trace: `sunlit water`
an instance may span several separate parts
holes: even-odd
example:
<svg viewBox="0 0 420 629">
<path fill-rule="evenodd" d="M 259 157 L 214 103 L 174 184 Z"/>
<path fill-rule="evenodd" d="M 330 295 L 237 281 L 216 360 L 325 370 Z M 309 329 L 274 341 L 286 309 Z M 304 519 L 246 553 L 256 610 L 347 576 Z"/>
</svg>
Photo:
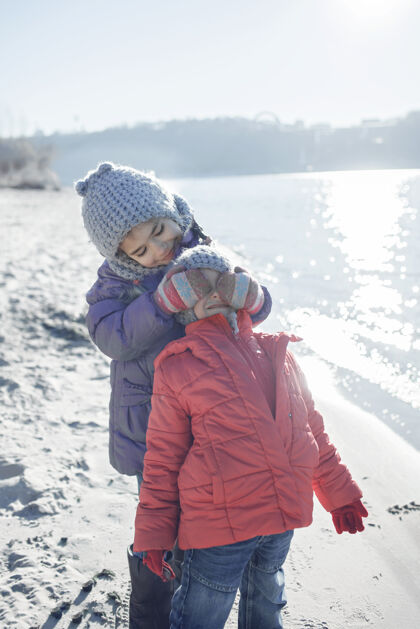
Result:
<svg viewBox="0 0 420 629">
<path fill-rule="evenodd" d="M 374 413 L 420 450 L 420 394 L 419 390 L 420 348 L 420 170 L 321 173 L 301 175 L 275 175 L 171 181 L 171 185 L 184 194 L 194 208 L 198 220 L 209 234 L 235 251 L 241 264 L 251 269 L 268 287 L 273 297 L 273 312 L 262 328 L 268 331 L 287 329 L 303 336 L 305 341 L 292 349 L 298 353 L 317 354 L 333 372 L 339 388 L 356 403 Z M 30 344 L 32 319 L 55 316 L 78 320 L 85 307 L 84 294 L 93 281 L 100 258 L 88 240 L 81 223 L 79 197 L 68 187 L 60 192 L 0 190 L 0 230 L 4 235 L 0 271 L 4 297 L 10 295 L 10 308 L 2 301 L 2 335 L 16 334 L 19 340 L 25 330 Z M 315 375 L 322 380 L 322 368 L 308 375 L 311 383 Z"/>
<path fill-rule="evenodd" d="M 305 337 L 299 351 L 314 352 L 332 365 L 340 388 L 361 406 L 374 412 L 420 450 L 420 392 L 419 388 L 420 350 L 420 170 L 345 172 L 299 175 L 277 175 L 176 181 L 172 182 L 194 205 L 198 218 L 209 233 L 235 250 L 270 289 L 274 301 L 273 314 L 263 327 L 270 331 L 286 328 Z"/>
</svg>

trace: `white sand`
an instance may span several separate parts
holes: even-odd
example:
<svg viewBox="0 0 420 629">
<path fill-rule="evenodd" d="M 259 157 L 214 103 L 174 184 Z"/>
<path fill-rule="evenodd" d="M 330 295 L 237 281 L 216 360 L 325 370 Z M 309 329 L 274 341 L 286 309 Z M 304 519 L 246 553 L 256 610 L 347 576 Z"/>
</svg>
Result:
<svg viewBox="0 0 420 629">
<path fill-rule="evenodd" d="M 82 611 L 81 627 L 125 627 L 127 621 L 126 604 L 129 580 L 124 549 L 131 539 L 136 500 L 134 479 L 120 476 L 107 463 L 108 363 L 88 342 L 82 319 L 83 293 L 92 278 L 93 257 L 85 257 L 86 243 L 72 213 L 61 214 L 55 221 L 41 212 L 46 193 L 40 193 L 28 206 L 28 213 L 14 214 L 10 207 L 29 198 L 10 195 L 0 209 L 12 243 L 0 269 L 1 294 L 0 309 L 1 316 L 0 391 L 2 395 L 0 469 L 0 627 L 41 627 L 45 629 L 67 627 L 75 613 Z M 420 454 L 374 417 L 344 400 L 336 393 L 327 368 L 318 360 L 307 358 L 301 360 L 333 440 L 364 491 L 370 524 L 362 534 L 337 536 L 329 515 L 316 505 L 313 526 L 297 532 L 286 566 L 289 603 L 285 617 L 285 628 L 324 628 L 333 629 L 366 627 L 415 629 L 420 626 L 420 510 L 393 515 L 386 510 L 396 504 L 420 503 Z M 99 576 L 90 592 L 82 592 L 82 585 L 105 567 L 116 574 Z M 49 615 L 55 606 L 67 602 L 70 606 L 59 620 Z M 234 627 L 234 610 L 227 626 Z"/>
</svg>

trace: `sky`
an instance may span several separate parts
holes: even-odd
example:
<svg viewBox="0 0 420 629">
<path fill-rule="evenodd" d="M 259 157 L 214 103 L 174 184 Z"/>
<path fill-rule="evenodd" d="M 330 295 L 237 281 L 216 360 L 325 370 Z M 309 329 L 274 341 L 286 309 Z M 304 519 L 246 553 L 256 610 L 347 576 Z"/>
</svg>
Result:
<svg viewBox="0 0 420 629">
<path fill-rule="evenodd" d="M 254 117 L 264 111 L 273 112 L 284 124 L 302 120 L 307 124 L 329 123 L 335 126 L 347 126 L 368 118 L 393 119 L 420 108 L 419 64 L 420 60 L 420 0 L 117 0 L 0 0 L 0 136 L 27 135 L 39 131 L 48 134 L 55 131 L 98 130 L 112 126 L 177 119 L 234 116 Z"/>
</svg>

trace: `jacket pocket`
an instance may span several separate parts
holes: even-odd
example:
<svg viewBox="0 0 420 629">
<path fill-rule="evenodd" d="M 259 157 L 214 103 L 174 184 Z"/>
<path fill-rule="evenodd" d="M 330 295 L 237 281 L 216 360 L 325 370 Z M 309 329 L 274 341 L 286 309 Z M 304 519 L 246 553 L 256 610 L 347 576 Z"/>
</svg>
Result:
<svg viewBox="0 0 420 629">
<path fill-rule="evenodd" d="M 319 449 L 316 441 L 310 429 L 306 431 L 302 430 L 297 433 L 294 440 L 290 454 L 290 461 L 293 466 L 303 467 L 313 469 L 317 467 L 319 463 Z"/>
<path fill-rule="evenodd" d="M 226 499 L 225 494 L 223 480 L 218 473 L 218 467 L 216 463 L 212 447 L 203 448 L 203 452 L 209 474 L 211 475 L 212 482 L 213 504 L 216 505 L 220 505 L 225 504 Z"/>
<path fill-rule="evenodd" d="M 120 406 L 137 406 L 146 404 L 150 402 L 152 393 L 152 388 L 149 384 L 143 385 L 134 383 L 125 378 L 123 378 L 122 384 Z"/>
<path fill-rule="evenodd" d="M 180 494 L 180 500 L 186 507 L 194 505 L 195 507 L 200 508 L 207 504 L 207 509 L 214 505 L 220 505 L 225 504 L 225 492 L 222 478 L 218 475 L 213 453 L 211 447 L 208 446 L 203 448 L 191 448 L 179 472 L 178 479 L 178 486 Z"/>
</svg>

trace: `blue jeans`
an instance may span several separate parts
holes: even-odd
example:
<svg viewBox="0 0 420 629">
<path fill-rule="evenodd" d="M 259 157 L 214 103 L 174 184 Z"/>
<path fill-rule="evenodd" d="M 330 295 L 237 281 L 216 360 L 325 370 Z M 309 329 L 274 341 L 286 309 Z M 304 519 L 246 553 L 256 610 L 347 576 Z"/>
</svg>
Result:
<svg viewBox="0 0 420 629">
<path fill-rule="evenodd" d="M 173 596 L 170 623 L 170 629 L 223 629 L 234 602 L 237 590 L 240 589 L 240 598 L 238 624 L 239 629 L 282 629 L 281 609 L 287 604 L 284 589 L 284 575 L 282 567 L 287 555 L 293 535 L 293 530 L 284 533 L 266 536 L 260 536 L 238 543 L 204 549 L 185 550 L 181 585 Z"/>
</svg>

